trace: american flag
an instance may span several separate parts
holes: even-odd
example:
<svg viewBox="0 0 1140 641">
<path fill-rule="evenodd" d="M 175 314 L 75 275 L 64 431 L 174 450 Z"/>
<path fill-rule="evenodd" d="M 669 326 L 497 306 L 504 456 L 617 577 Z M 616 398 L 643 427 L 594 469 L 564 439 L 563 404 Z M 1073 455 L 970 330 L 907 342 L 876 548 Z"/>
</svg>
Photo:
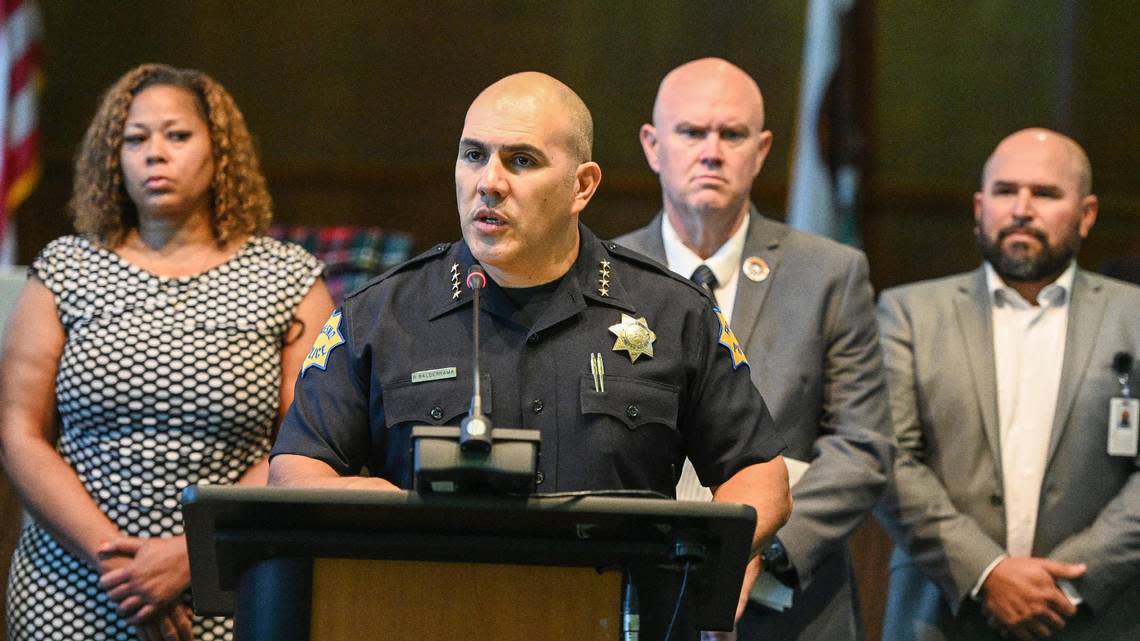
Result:
<svg viewBox="0 0 1140 641">
<path fill-rule="evenodd" d="M 0 0 L 0 151 L 0 236 L 9 258 L 13 247 L 10 220 L 11 215 L 30 194 L 40 176 L 41 166 L 38 148 L 38 103 L 42 78 L 41 68 L 42 52 L 42 18 L 35 0 Z"/>
</svg>

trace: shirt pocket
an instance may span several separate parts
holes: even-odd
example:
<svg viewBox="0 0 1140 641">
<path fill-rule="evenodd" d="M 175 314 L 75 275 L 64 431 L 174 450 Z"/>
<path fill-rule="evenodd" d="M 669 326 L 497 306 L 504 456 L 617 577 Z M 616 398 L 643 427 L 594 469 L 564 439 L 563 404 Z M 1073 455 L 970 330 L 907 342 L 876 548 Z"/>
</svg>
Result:
<svg viewBox="0 0 1140 641">
<path fill-rule="evenodd" d="M 393 428 L 406 424 L 442 426 L 447 425 L 458 426 L 459 420 L 469 412 L 472 394 L 472 377 L 468 374 L 454 378 L 415 383 L 405 380 L 385 385 L 382 395 L 384 407 L 385 423 L 388 428 Z M 485 373 L 482 378 L 481 389 L 484 413 L 490 415 L 492 410 L 492 388 L 490 375 Z"/>
<path fill-rule="evenodd" d="M 680 387 L 669 384 L 620 376 L 606 376 L 604 380 L 605 392 L 595 391 L 593 376 L 583 374 L 580 380 L 580 400 L 583 415 L 603 415 L 616 421 L 632 432 L 651 425 L 662 426 L 676 433 Z"/>
</svg>

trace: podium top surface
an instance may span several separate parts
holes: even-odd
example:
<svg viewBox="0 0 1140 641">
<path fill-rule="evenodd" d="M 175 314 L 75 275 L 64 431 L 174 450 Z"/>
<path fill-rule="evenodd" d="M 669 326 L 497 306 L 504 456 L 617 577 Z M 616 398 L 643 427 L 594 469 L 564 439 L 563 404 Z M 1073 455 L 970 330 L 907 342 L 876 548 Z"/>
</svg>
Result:
<svg viewBox="0 0 1140 641">
<path fill-rule="evenodd" d="M 738 593 L 715 586 L 740 586 L 754 531 L 755 510 L 745 505 L 602 496 L 546 497 L 538 494 L 529 498 L 427 494 L 400 491 L 296 489 L 232 486 L 192 486 L 183 492 L 184 517 L 190 557 L 195 608 L 202 614 L 232 613 L 235 587 L 241 574 L 257 561 L 280 557 L 387 559 L 615 568 L 640 564 L 663 565 L 678 564 L 672 555 L 676 542 L 699 543 L 705 552 L 703 560 L 694 563 L 691 577 L 698 621 L 721 621 L 734 615 Z"/>
</svg>

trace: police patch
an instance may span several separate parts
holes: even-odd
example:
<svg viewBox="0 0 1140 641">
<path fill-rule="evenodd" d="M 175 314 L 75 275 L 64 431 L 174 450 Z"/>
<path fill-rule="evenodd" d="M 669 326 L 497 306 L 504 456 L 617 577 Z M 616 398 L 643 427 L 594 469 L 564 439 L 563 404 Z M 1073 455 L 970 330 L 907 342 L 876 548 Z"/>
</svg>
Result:
<svg viewBox="0 0 1140 641">
<path fill-rule="evenodd" d="M 339 329 L 342 317 L 341 309 L 336 309 L 321 330 L 311 350 L 303 363 L 301 370 L 302 378 L 310 367 L 316 367 L 322 370 L 326 370 L 329 357 L 333 349 L 346 342 Z"/>
<path fill-rule="evenodd" d="M 730 328 L 728 322 L 723 313 L 718 307 L 712 308 L 717 317 L 721 328 L 718 344 L 727 348 L 730 351 L 733 363 L 733 370 L 738 369 L 741 364 L 748 366 L 747 360 L 738 340 Z"/>
</svg>

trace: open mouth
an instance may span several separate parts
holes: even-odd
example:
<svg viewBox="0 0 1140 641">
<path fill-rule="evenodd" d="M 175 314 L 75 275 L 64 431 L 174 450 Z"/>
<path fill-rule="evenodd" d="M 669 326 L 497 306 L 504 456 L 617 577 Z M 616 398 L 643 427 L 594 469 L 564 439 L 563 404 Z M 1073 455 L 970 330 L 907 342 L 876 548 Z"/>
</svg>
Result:
<svg viewBox="0 0 1140 641">
<path fill-rule="evenodd" d="M 494 226 L 506 225 L 506 221 L 498 216 L 497 216 L 495 212 L 490 210 L 481 210 L 476 213 L 475 220 L 478 223 Z"/>
</svg>

